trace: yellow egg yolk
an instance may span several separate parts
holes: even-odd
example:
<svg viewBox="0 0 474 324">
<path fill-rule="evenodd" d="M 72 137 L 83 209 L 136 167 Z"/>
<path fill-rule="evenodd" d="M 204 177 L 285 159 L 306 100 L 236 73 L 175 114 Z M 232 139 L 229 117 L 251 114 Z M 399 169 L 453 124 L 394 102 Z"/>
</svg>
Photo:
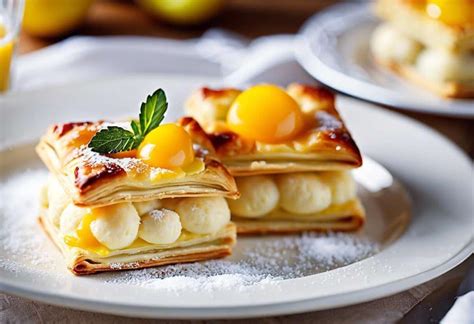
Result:
<svg viewBox="0 0 474 324">
<path fill-rule="evenodd" d="M 180 168 L 189 164 L 194 161 L 194 153 L 192 141 L 190 135 L 182 127 L 175 124 L 164 124 L 151 131 L 144 139 L 138 148 L 136 156 L 152 167 L 156 167 L 168 169 L 173 169 Z"/>
<path fill-rule="evenodd" d="M 64 237 L 64 241 L 67 245 L 81 248 L 92 251 L 102 256 L 105 256 L 109 254 L 109 250 L 98 241 L 93 234 L 90 228 L 91 223 L 98 218 L 98 213 L 95 213 L 93 209 L 91 209 L 88 214 L 83 217 L 79 225 L 76 230 L 75 235 L 68 235 Z"/>
<path fill-rule="evenodd" d="M 303 117 L 299 106 L 295 100 L 282 89 L 274 85 L 262 84 L 250 88 L 243 92 L 236 98 L 228 112 L 227 119 L 227 124 L 232 131 L 246 138 L 252 139 L 266 143 L 279 143 L 294 138 L 301 130 L 303 126 Z"/>
<path fill-rule="evenodd" d="M 438 19 L 448 24 L 458 25 L 462 25 L 468 23 L 474 23 L 474 2 L 471 0 L 426 0 L 426 13 L 432 18 Z"/>
</svg>

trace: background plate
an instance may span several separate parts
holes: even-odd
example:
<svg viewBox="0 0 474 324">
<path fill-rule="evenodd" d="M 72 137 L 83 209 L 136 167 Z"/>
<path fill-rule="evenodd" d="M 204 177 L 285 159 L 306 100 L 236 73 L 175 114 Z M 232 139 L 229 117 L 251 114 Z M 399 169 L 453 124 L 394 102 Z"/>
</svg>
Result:
<svg viewBox="0 0 474 324">
<path fill-rule="evenodd" d="M 449 100 L 440 98 L 429 92 L 414 85 L 375 65 L 369 49 L 370 35 L 379 22 L 377 18 L 372 15 L 369 4 L 363 4 L 359 3 L 348 3 L 334 6 L 323 12 L 314 16 L 308 20 L 300 31 L 299 42 L 295 52 L 298 61 L 312 76 L 329 86 L 342 92 L 370 101 L 391 106 L 395 108 L 455 117 L 474 118 L 474 100 L 466 99 Z"/>
<path fill-rule="evenodd" d="M 365 235 L 381 244 L 380 252 L 361 261 L 328 271 L 262 285 L 247 286 L 245 290 L 220 289 L 205 291 L 158 292 L 117 281 L 109 282 L 110 274 L 77 278 L 67 273 L 57 251 L 50 245 L 45 247 L 43 253 L 54 255 L 53 270 L 38 271 L 38 264 L 23 262 L 21 255 L 10 255 L 4 246 L 0 250 L 0 288 L 6 292 L 59 305 L 95 311 L 142 317 L 199 318 L 228 318 L 284 314 L 336 307 L 374 299 L 401 291 L 431 279 L 449 270 L 470 255 L 472 236 L 472 167 L 469 159 L 447 140 L 427 127 L 394 113 L 375 109 L 370 105 L 343 97 L 338 97 L 338 106 L 362 151 L 387 167 L 390 173 L 371 160 L 366 158 L 365 168 L 356 174 L 358 181 L 366 187 L 359 189 L 370 214 Z M 1 142 L 3 148 L 0 159 L 3 178 L 38 165 L 31 146 L 24 143 L 35 142 L 49 124 L 61 121 L 120 117 L 135 115 L 140 101 L 156 88 L 163 87 L 168 95 L 170 105 L 168 120 L 172 120 L 180 114 L 183 101 L 193 89 L 199 86 L 216 84 L 217 80 L 166 75 L 153 76 L 137 76 L 79 84 L 7 96 L 0 100 L 0 109 L 2 125 Z M 390 175 L 394 174 L 408 189 L 412 198 L 413 218 L 407 230 L 395 241 L 406 220 L 407 196 Z M 6 226 L 4 217 L 0 213 L 0 236 L 16 233 L 24 235 L 21 229 Z M 242 249 L 273 238 L 241 240 L 234 259 Z M 25 194 L 36 195 L 28 189 L 24 188 Z M 118 279 L 127 273 L 112 274 Z"/>
</svg>

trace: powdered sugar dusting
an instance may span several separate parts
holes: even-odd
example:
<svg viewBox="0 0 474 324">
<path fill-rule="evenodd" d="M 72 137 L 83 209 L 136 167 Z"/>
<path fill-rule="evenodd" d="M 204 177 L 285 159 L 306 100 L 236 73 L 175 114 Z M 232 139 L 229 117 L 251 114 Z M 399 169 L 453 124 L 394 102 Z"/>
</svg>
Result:
<svg viewBox="0 0 474 324">
<path fill-rule="evenodd" d="M 131 171 L 142 172 L 146 170 L 147 166 L 140 160 L 136 158 L 113 158 L 94 152 L 87 146 L 83 145 L 78 149 L 77 154 L 82 155 L 84 161 L 92 166 L 95 166 L 107 164 L 113 164 L 117 165 L 127 172 Z"/>
<path fill-rule="evenodd" d="M 165 215 L 165 213 L 163 209 L 154 209 L 156 210 L 152 210 L 149 214 L 155 221 L 162 221 L 164 219 Z"/>
<path fill-rule="evenodd" d="M 321 110 L 322 111 L 317 111 L 316 116 L 318 120 L 320 125 L 317 130 L 332 130 L 341 129 L 343 126 L 342 122 L 338 119 L 325 111 Z"/>
<path fill-rule="evenodd" d="M 255 286 L 274 285 L 282 279 L 268 276 L 260 276 L 240 274 L 223 274 L 207 277 L 203 276 L 197 277 L 181 276 L 177 276 L 160 279 L 151 279 L 144 282 L 143 286 L 153 289 L 171 291 L 179 294 L 185 291 L 202 292 L 212 292 L 218 290 L 229 290 L 241 292 L 245 292 L 250 286 Z"/>
<path fill-rule="evenodd" d="M 0 205 L 1 223 L 0 240 L 2 249 L 10 255 L 14 257 L 18 257 L 21 262 L 26 262 L 34 266 L 45 266 L 50 265 L 53 258 L 47 253 L 45 253 L 45 246 L 49 244 L 45 235 L 41 230 L 38 223 L 39 209 L 39 196 L 42 185 L 46 184 L 47 174 L 46 170 L 28 170 L 10 177 L 0 184 Z M 12 269 L 18 266 L 15 262 L 2 260 L 0 258 L 0 265 L 4 268 Z"/>
<path fill-rule="evenodd" d="M 231 259 L 213 260 L 198 263 L 173 265 L 164 267 L 138 270 L 107 278 L 107 282 L 135 285 L 151 289 L 169 291 L 191 291 L 234 290 L 243 291 L 250 286 L 275 284 L 282 280 L 310 275 L 326 271 L 356 262 L 377 252 L 379 248 L 376 244 L 352 234 L 331 233 L 327 234 L 310 234 L 286 236 L 280 236 L 268 238 L 240 238 L 239 242 L 242 246 Z"/>
<path fill-rule="evenodd" d="M 105 155 L 94 152 L 88 147 L 84 145 L 77 149 L 77 154 L 82 156 L 84 162 L 92 166 L 97 166 L 110 164 L 114 164 L 122 168 L 126 172 L 132 171 L 137 174 L 149 173 L 150 178 L 153 179 L 165 174 L 174 173 L 174 171 L 162 168 L 157 167 L 153 167 L 146 164 L 141 160 L 137 158 L 115 158 L 109 157 Z"/>
</svg>

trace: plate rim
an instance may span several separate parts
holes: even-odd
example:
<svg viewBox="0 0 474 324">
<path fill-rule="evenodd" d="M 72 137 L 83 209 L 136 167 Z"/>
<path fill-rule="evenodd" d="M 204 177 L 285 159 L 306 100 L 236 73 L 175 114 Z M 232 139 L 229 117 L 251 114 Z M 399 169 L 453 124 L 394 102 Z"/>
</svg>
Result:
<svg viewBox="0 0 474 324">
<path fill-rule="evenodd" d="M 453 118 L 474 119 L 474 108 L 471 112 L 466 109 L 448 110 L 454 107 L 445 107 L 446 111 L 439 106 L 429 103 L 415 102 L 398 95 L 396 91 L 391 90 L 369 82 L 352 77 L 332 68 L 323 62 L 319 57 L 315 55 L 311 49 L 310 33 L 313 26 L 317 25 L 322 17 L 336 11 L 350 11 L 352 15 L 359 15 L 368 10 L 371 4 L 349 3 L 339 3 L 331 6 L 307 19 L 296 35 L 296 40 L 294 50 L 295 57 L 299 64 L 312 76 L 319 81 L 336 90 L 359 99 L 375 104 L 383 105 L 391 108 L 406 111 L 416 112 Z M 385 96 L 379 96 L 375 98 L 371 93 L 378 93 L 382 92 Z M 471 100 L 474 105 L 474 98 Z"/>
<path fill-rule="evenodd" d="M 449 271 L 467 259 L 473 252 L 474 245 L 471 239 L 462 250 L 445 262 L 435 267 L 409 277 L 401 279 L 375 287 L 369 287 L 353 292 L 336 294 L 329 296 L 323 296 L 289 302 L 280 302 L 250 306 L 218 307 L 220 308 L 199 306 L 193 307 L 169 307 L 145 305 L 134 305 L 104 301 L 93 301 L 72 296 L 67 296 L 46 292 L 42 292 L 38 289 L 27 289 L 6 283 L 4 279 L 0 277 L 0 291 L 24 298 L 58 306 L 82 310 L 129 317 L 135 317 L 171 319 L 199 319 L 248 318 L 269 315 L 274 316 L 296 314 L 311 311 L 316 311 L 354 305 L 390 296 L 424 283 Z M 324 305 L 315 306 L 314 304 L 323 298 L 327 301 Z M 366 293 L 372 292 L 370 296 Z"/>
</svg>

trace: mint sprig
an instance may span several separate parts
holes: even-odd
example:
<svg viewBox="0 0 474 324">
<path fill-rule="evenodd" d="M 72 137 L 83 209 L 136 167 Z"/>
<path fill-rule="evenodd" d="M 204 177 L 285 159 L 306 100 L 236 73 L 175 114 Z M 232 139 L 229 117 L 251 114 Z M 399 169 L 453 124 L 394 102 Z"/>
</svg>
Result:
<svg viewBox="0 0 474 324">
<path fill-rule="evenodd" d="M 158 88 L 153 94 L 148 96 L 145 102 L 141 104 L 139 120 L 132 120 L 131 125 L 132 132 L 117 126 L 110 126 L 96 133 L 87 146 L 93 151 L 102 154 L 109 154 L 127 151 L 137 148 L 147 134 L 160 125 L 164 118 L 168 105 L 164 91 Z"/>
</svg>

